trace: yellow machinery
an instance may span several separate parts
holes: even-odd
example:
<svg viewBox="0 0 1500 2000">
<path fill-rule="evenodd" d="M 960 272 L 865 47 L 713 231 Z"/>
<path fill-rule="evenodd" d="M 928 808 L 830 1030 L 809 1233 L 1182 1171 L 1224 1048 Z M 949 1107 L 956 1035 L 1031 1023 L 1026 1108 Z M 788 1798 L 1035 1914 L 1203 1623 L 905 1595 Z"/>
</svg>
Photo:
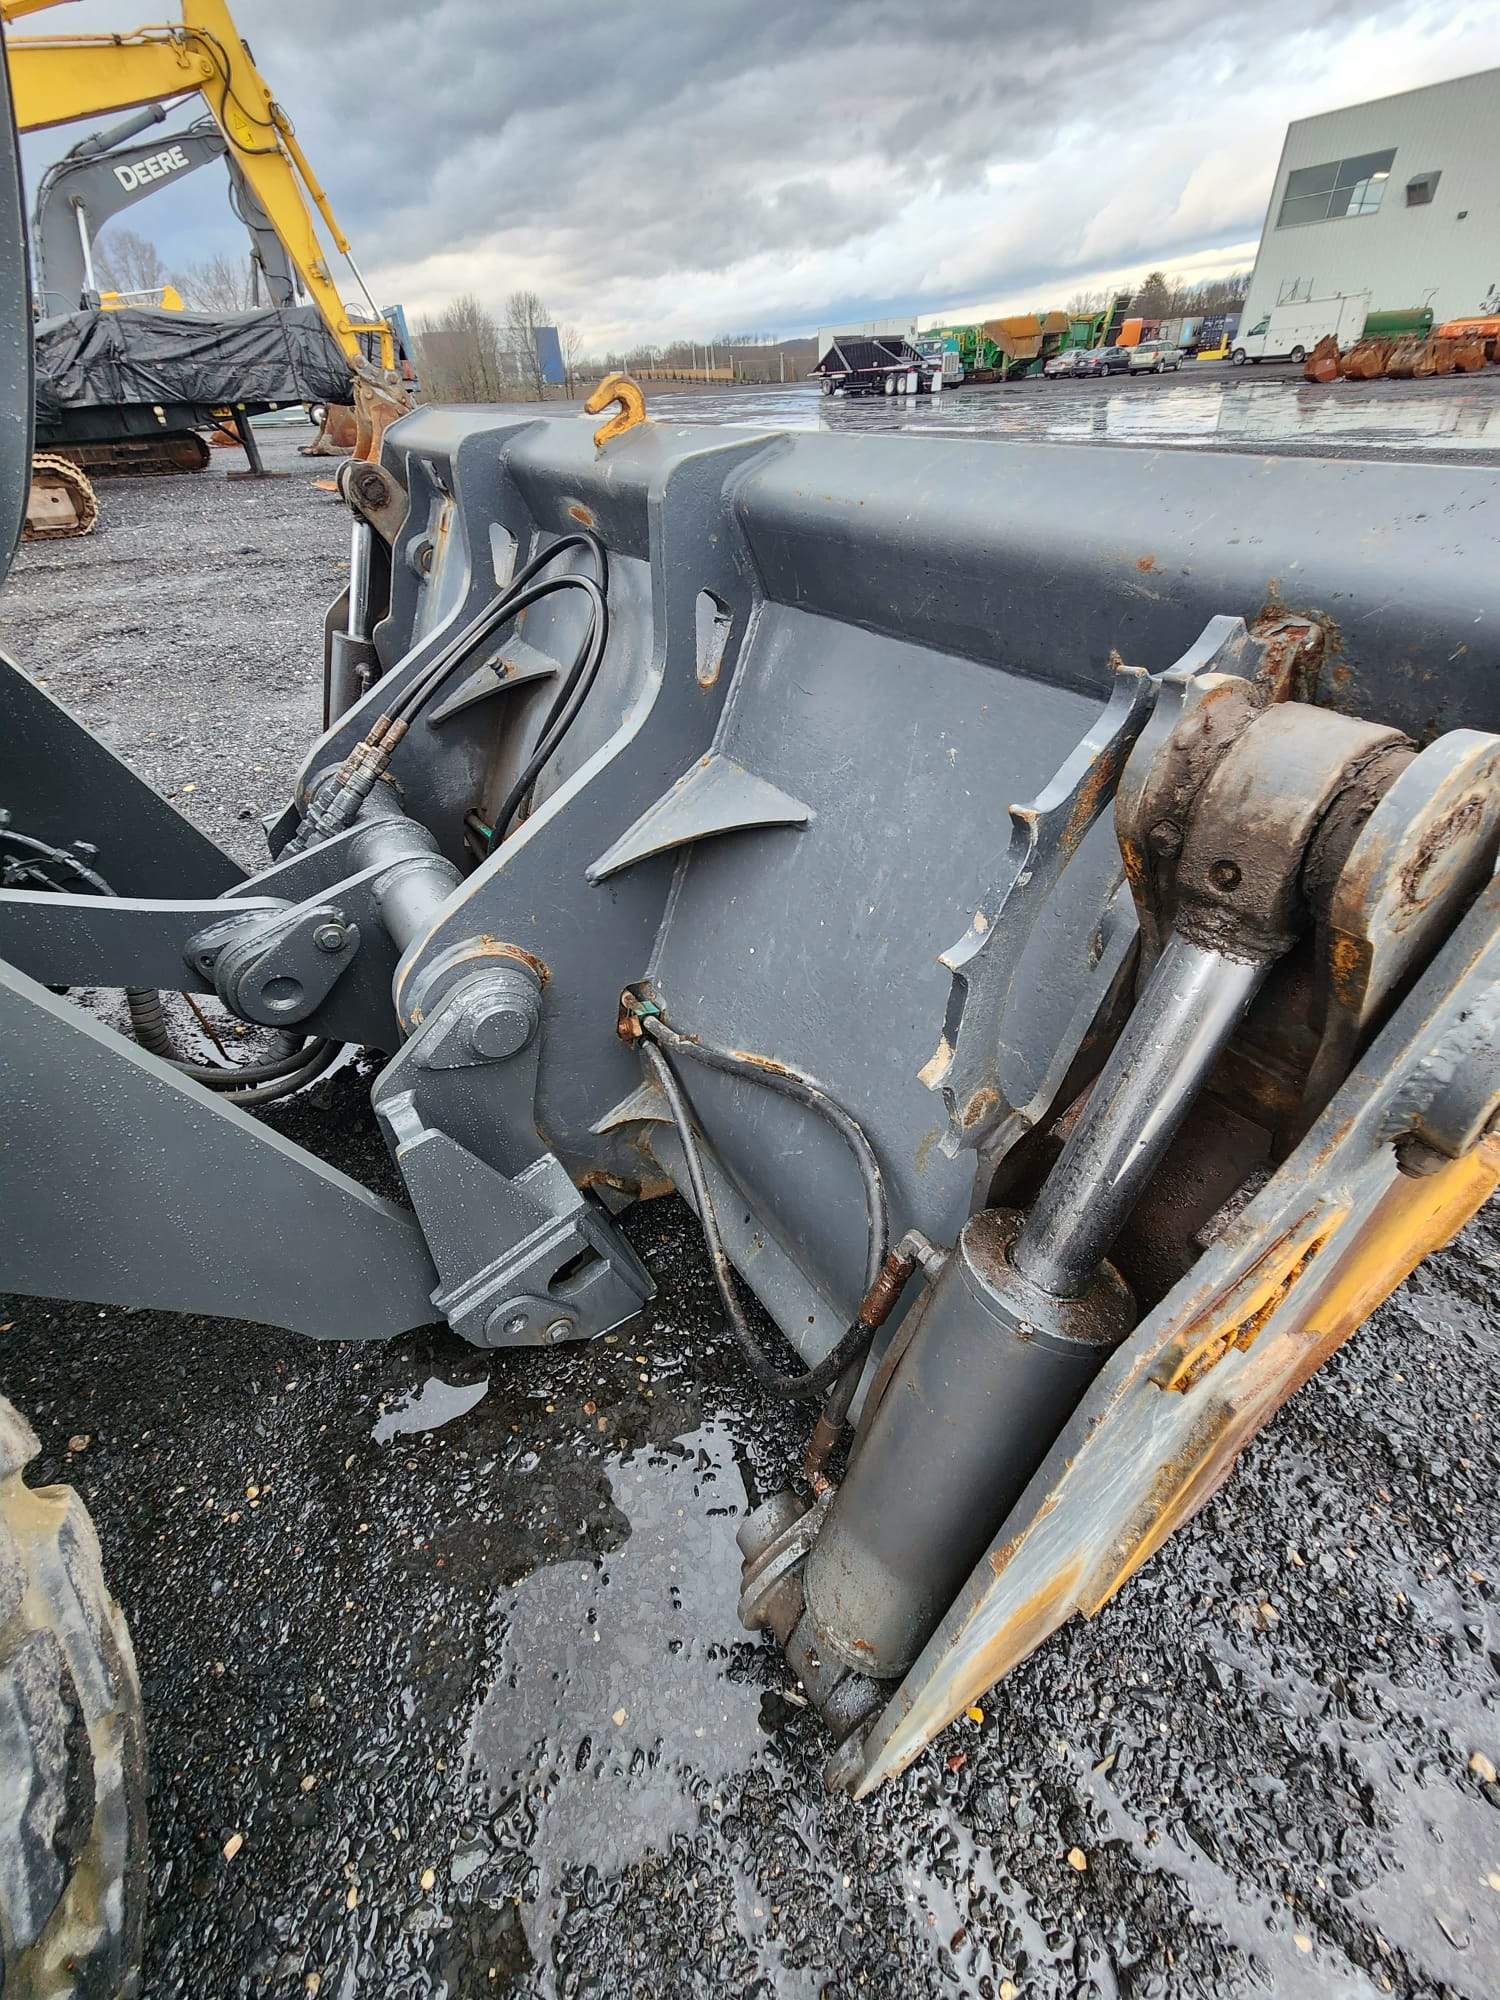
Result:
<svg viewBox="0 0 1500 2000">
<path fill-rule="evenodd" d="M 162 311 L 180 312 L 184 309 L 182 297 L 176 286 L 169 282 L 142 292 L 103 291 L 100 295 L 100 308 L 105 311 L 123 310 L 133 305 L 145 302 Z"/>
<path fill-rule="evenodd" d="M 273 99 L 223 0 L 182 0 L 182 23 L 143 26 L 120 35 L 8 35 L 7 42 L 17 127 L 22 131 L 43 129 L 111 112 L 200 94 L 293 262 L 302 284 L 353 365 L 363 362 L 362 335 L 376 338 L 383 368 L 395 365 L 392 330 L 378 313 L 346 238 L 281 106 Z M 314 221 L 313 209 L 349 265 L 370 308 L 369 319 L 352 319 L 336 289 Z M 0 15 L 9 23 L 63 0 L 0 0 Z"/>
<path fill-rule="evenodd" d="M 347 357 L 355 382 L 355 456 L 372 458 L 386 424 L 410 405 L 396 372 L 393 331 L 378 312 L 346 237 L 297 139 L 291 120 L 269 91 L 223 0 L 181 0 L 181 22 L 145 25 L 120 33 L 6 35 L 17 130 L 40 130 L 107 113 L 199 95 L 204 102 L 288 255 L 302 285 Z M 98 512 L 82 471 L 66 479 L 67 493 L 55 491 L 61 478 L 56 457 L 35 466 L 27 533 L 53 536 L 88 532 Z M 313 211 L 353 273 L 369 309 L 369 318 L 351 316 L 334 282 Z M 63 3 L 59 0 L 0 0 L 0 17 L 8 24 Z M 379 355 L 378 370 L 366 358 L 367 341 Z"/>
</svg>

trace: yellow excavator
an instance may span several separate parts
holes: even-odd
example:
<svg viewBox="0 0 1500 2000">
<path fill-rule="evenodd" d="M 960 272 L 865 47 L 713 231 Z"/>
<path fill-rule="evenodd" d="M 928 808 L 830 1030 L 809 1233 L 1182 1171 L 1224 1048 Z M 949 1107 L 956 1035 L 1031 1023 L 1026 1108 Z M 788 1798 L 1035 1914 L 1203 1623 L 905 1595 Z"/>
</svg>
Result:
<svg viewBox="0 0 1500 2000">
<path fill-rule="evenodd" d="M 376 307 L 346 237 L 297 138 L 291 119 L 272 95 L 223 0 L 181 0 L 181 21 L 140 26 L 120 34 L 7 34 L 17 128 L 24 133 L 109 113 L 200 96 L 268 219 L 300 282 L 349 362 L 355 385 L 353 441 L 356 457 L 373 457 L 385 425 L 411 404 L 398 376 L 392 330 Z M 63 452 L 37 453 L 27 514 L 28 537 L 87 534 L 97 517 L 97 501 L 83 468 Z M 351 314 L 335 284 L 316 221 L 320 220 L 352 273 L 369 308 L 368 319 Z M 0 0 L 0 16 L 9 28 L 22 18 L 64 4 L 66 0 Z M 337 410 L 324 417 L 324 436 L 339 423 Z"/>
</svg>

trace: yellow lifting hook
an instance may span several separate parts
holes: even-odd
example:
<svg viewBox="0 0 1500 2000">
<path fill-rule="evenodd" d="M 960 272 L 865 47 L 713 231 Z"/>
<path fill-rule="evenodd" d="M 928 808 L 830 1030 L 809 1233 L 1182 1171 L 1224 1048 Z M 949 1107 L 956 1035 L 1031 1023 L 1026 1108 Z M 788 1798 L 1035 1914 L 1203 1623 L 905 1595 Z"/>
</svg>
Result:
<svg viewBox="0 0 1500 2000">
<path fill-rule="evenodd" d="M 596 448 L 601 448 L 610 440 L 648 421 L 644 395 L 639 385 L 625 373 L 616 371 L 603 378 L 591 393 L 584 405 L 585 414 L 598 415 L 613 403 L 620 405 L 617 412 L 611 419 L 595 430 L 593 441 Z"/>
</svg>

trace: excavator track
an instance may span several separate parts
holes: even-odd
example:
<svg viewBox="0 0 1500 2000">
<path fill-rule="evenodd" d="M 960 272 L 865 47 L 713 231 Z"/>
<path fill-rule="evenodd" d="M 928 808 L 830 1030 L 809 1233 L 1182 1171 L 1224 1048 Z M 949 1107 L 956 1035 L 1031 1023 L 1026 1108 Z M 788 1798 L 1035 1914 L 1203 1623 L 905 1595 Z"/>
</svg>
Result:
<svg viewBox="0 0 1500 2000">
<path fill-rule="evenodd" d="M 149 436 L 132 436 L 70 445 L 69 452 L 89 473 L 147 476 L 201 472 L 209 466 L 211 454 L 206 440 L 194 430 L 165 431 Z"/>
<path fill-rule="evenodd" d="M 23 538 L 28 541 L 81 537 L 91 532 L 98 518 L 98 504 L 94 489 L 85 472 L 72 459 L 57 453 L 33 454 L 31 487 L 28 496 Z"/>
</svg>

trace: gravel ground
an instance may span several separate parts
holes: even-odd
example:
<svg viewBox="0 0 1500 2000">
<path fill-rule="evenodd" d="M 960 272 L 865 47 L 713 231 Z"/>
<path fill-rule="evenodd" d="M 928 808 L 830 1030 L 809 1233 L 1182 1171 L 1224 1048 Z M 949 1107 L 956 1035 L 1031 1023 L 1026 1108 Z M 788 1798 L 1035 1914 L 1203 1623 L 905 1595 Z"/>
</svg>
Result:
<svg viewBox="0 0 1500 2000">
<path fill-rule="evenodd" d="M 42 1478 L 68 1478 L 88 1497 L 134 1631 L 152 1724 L 154 1900 L 146 1969 L 147 2000 L 194 1996 L 754 1995 L 1215 1996 L 1492 1996 L 1500 1987 L 1500 1743 L 1495 1295 L 1500 1231 L 1489 1213 L 1421 1271 L 1255 1441 L 1230 1485 L 1091 1623 L 1074 1622 L 885 1793 L 860 1808 L 822 1794 L 824 1742 L 769 1647 L 736 1625 L 734 1529 L 743 1510 L 785 1477 L 802 1425 L 757 1392 L 725 1337 L 691 1216 L 668 1201 L 637 1210 L 628 1225 L 661 1290 L 640 1334 L 582 1350 L 489 1357 L 434 1329 L 376 1348 L 305 1343 L 248 1324 L 21 1299 L 0 1301 L 0 1379 L 43 1436 Z M 342 577 L 343 517 L 287 433 L 271 434 L 267 457 L 290 476 L 258 488 L 205 478 L 104 484 L 102 530 L 87 542 L 23 551 L 0 603 L 4 642 L 186 813 L 248 863 L 259 859 L 257 816 L 278 806 L 318 714 L 321 612 Z M 391 1176 L 358 1073 L 344 1070 L 275 1115 L 280 1128 L 388 1192 Z"/>
</svg>

